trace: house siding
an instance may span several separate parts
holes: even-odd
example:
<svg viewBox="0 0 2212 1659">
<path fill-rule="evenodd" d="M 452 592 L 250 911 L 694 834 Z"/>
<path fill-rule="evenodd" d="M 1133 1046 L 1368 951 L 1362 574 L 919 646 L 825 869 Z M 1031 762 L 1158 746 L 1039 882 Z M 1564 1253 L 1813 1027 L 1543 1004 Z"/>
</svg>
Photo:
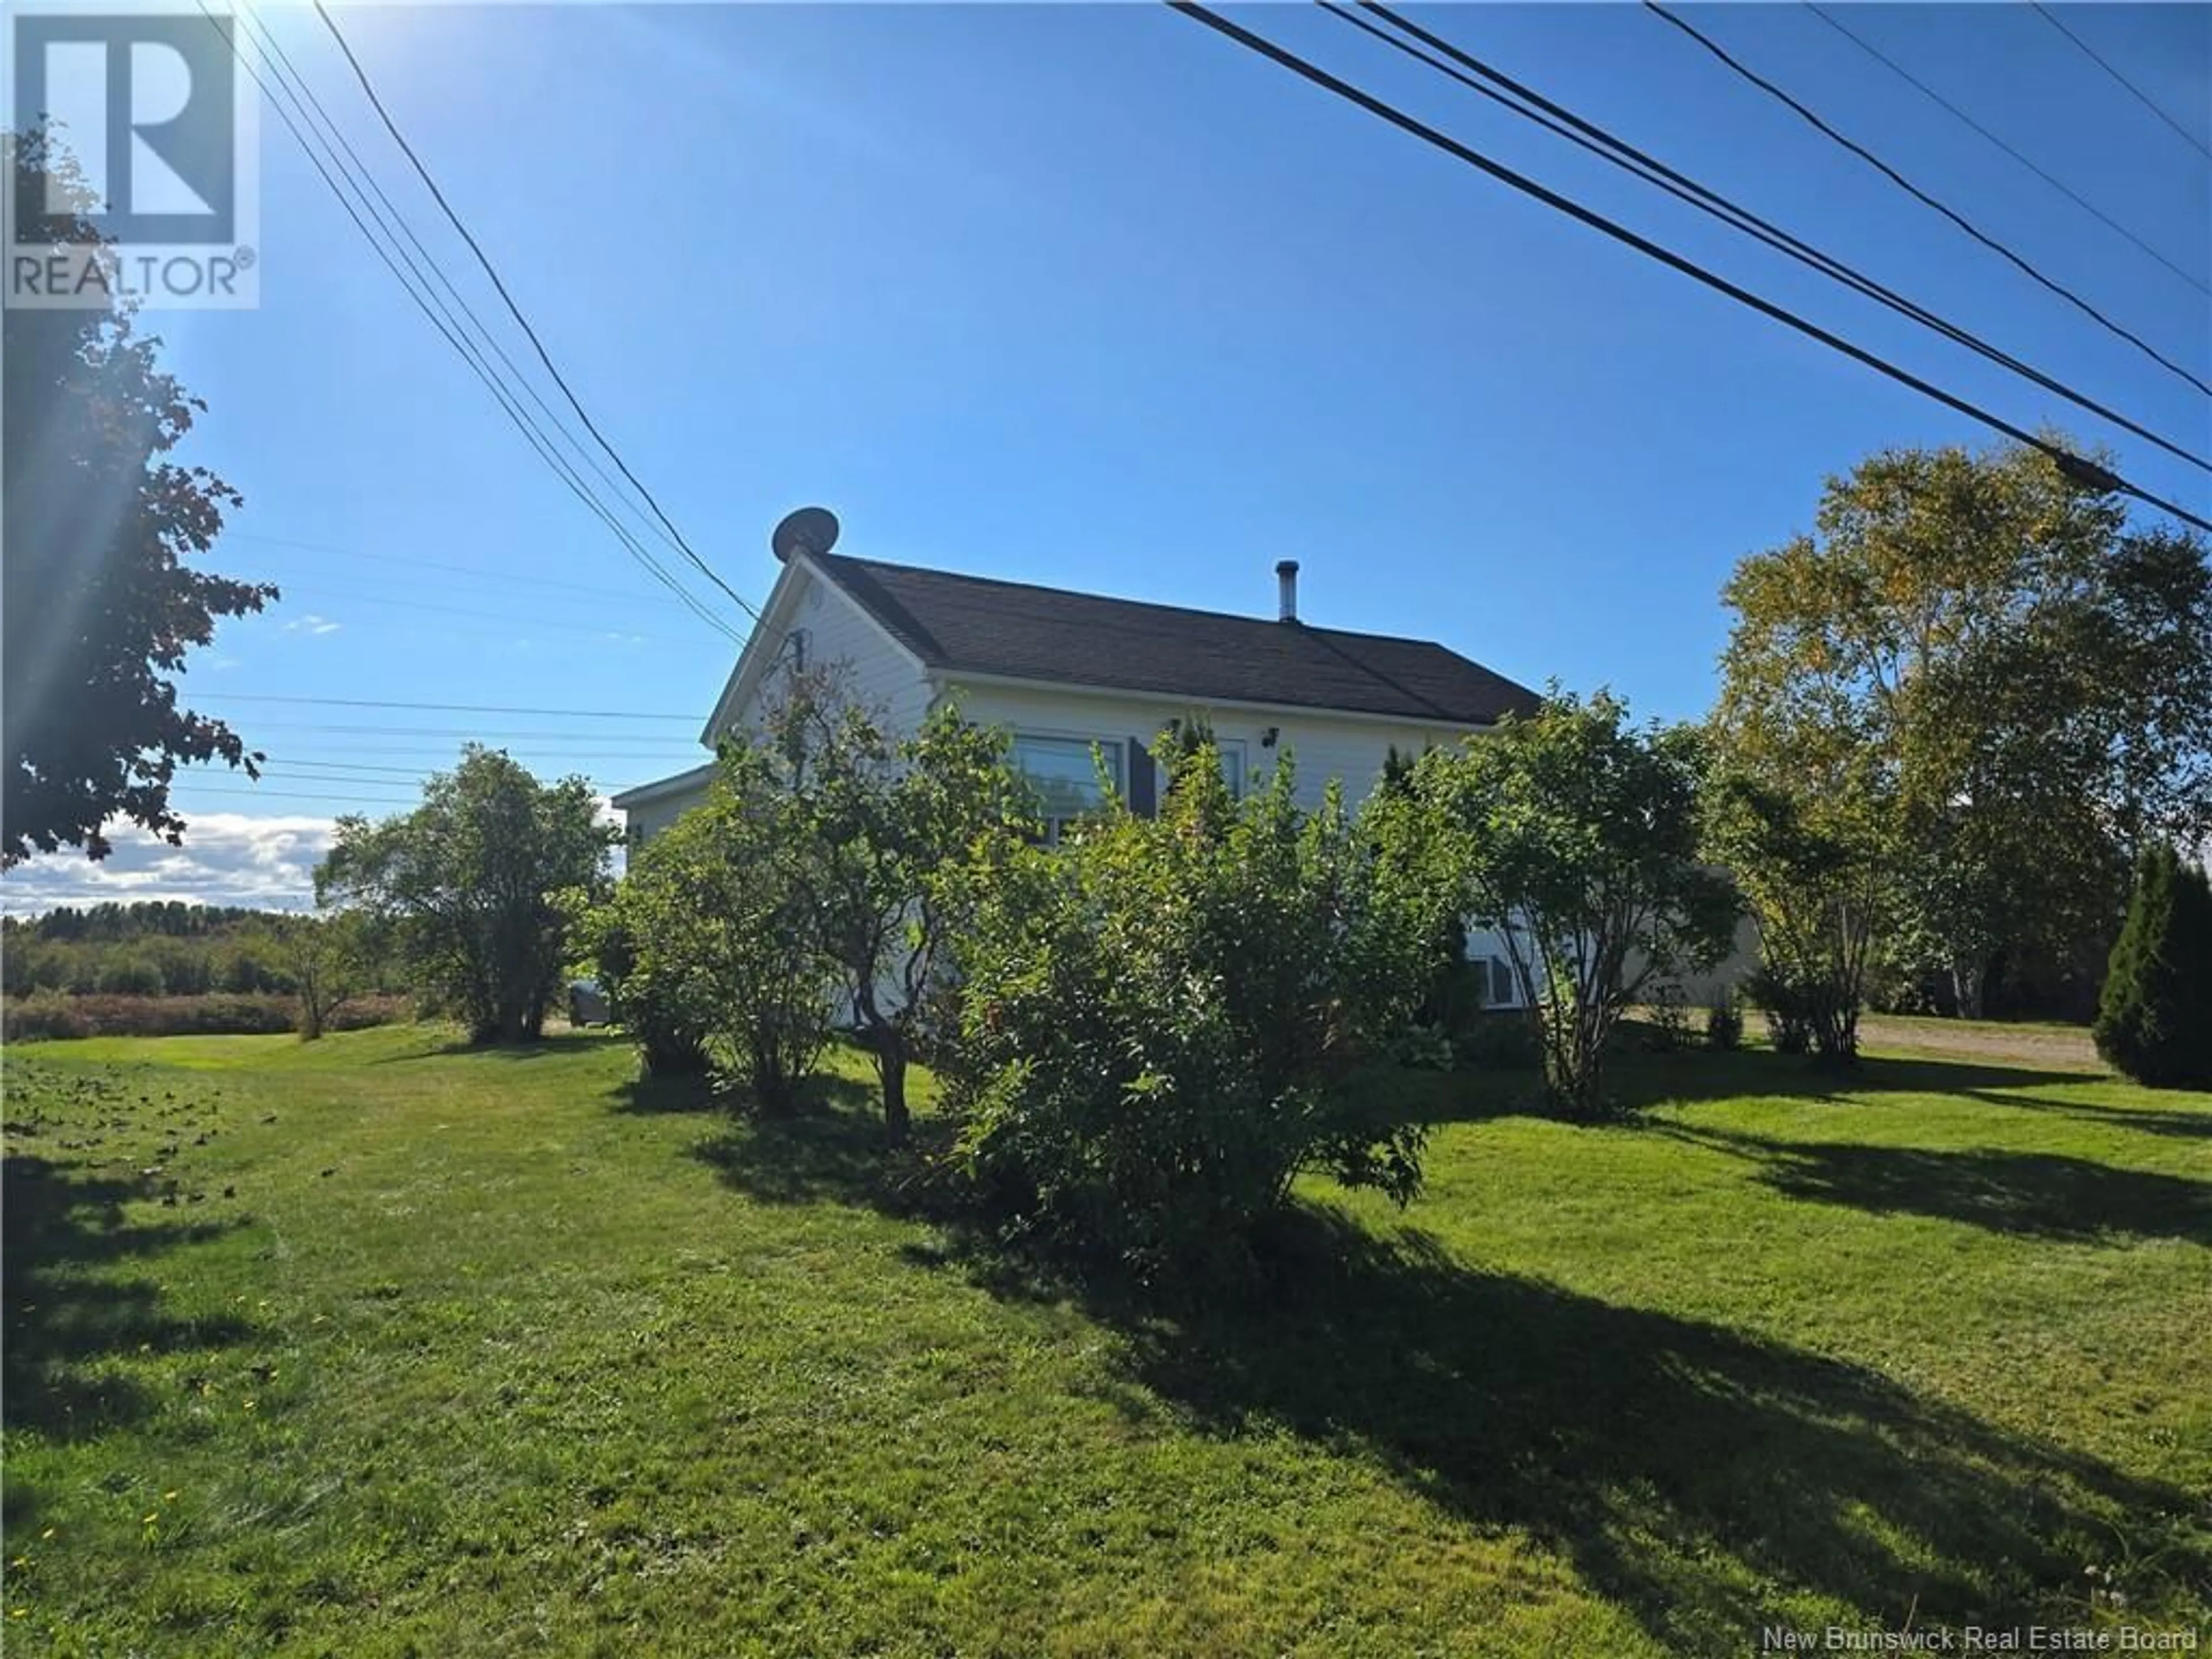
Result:
<svg viewBox="0 0 2212 1659">
<path fill-rule="evenodd" d="M 918 729 L 927 712 L 930 690 L 920 667 L 849 596 L 808 567 L 795 570 L 793 589 L 775 645 L 782 647 L 794 633 L 805 635 L 804 660 L 811 666 L 842 663 L 851 676 L 848 690 L 860 707 L 884 715 L 890 731 L 906 732 Z M 731 724 L 750 725 L 759 718 L 760 704 L 757 687 L 732 714 Z"/>
<path fill-rule="evenodd" d="M 1330 779 L 1342 780 L 1347 805 L 1355 806 L 1376 787 L 1390 749 L 1416 756 L 1425 747 L 1457 740 L 1449 729 L 1307 711 L 1261 712 L 1242 708 L 1218 708 L 1150 696 L 960 683 L 956 678 L 945 684 L 969 720 L 1030 734 L 1152 742 L 1170 720 L 1203 717 L 1220 744 L 1242 744 L 1249 777 L 1255 785 L 1280 757 L 1294 763 L 1296 800 L 1309 809 L 1318 806 Z M 1263 744 L 1271 727 L 1279 734 L 1272 750 Z"/>
<path fill-rule="evenodd" d="M 1310 709 L 1222 707 L 1148 694 L 1022 685 L 931 675 L 841 588 L 804 565 L 791 571 L 791 587 L 769 610 L 774 631 L 755 644 L 777 650 L 797 631 L 805 630 L 806 663 L 847 665 L 851 693 L 862 706 L 883 714 L 890 730 L 903 734 L 919 728 L 936 699 L 956 696 L 964 719 L 1020 734 L 1094 739 L 1123 744 L 1126 787 L 1127 744 L 1151 745 L 1171 720 L 1204 718 L 1218 744 L 1242 745 L 1248 785 L 1256 786 L 1279 759 L 1295 764 L 1294 799 L 1308 811 L 1321 805 L 1328 782 L 1340 780 L 1346 806 L 1356 808 L 1376 787 L 1392 748 L 1408 757 L 1460 740 L 1463 733 L 1446 726 Z M 665 796 L 625 811 L 634 845 L 658 833 L 706 796 L 704 781 L 696 791 Z M 716 726 L 717 732 L 750 725 L 759 717 L 759 699 L 755 688 Z M 1504 954 L 1500 940 L 1479 930 L 1470 933 L 1468 954 L 1474 959 Z"/>
</svg>

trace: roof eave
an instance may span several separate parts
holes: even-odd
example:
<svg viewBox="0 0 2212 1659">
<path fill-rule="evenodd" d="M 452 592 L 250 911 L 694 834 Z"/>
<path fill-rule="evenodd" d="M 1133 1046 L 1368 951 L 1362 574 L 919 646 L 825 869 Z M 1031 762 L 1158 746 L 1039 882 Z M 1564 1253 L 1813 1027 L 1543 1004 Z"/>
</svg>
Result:
<svg viewBox="0 0 2212 1659">
<path fill-rule="evenodd" d="M 988 685 L 1065 694 L 1197 702 L 1206 708 L 1231 708 L 1289 717 L 1325 715 L 1354 720 L 1464 732 L 1487 732 L 1496 726 L 1496 720 L 1468 720 L 1354 709 L 1331 704 L 1285 703 L 1108 685 L 1089 681 L 1049 679 L 965 670 L 954 664 L 934 668 L 928 678 L 940 687 L 956 688 L 964 684 Z"/>
</svg>

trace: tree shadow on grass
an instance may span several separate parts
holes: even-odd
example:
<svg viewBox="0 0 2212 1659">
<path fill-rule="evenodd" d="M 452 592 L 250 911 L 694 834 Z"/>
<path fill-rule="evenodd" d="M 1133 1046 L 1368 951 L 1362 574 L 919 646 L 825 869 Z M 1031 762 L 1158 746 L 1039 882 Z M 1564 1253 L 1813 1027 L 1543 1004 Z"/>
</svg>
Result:
<svg viewBox="0 0 2212 1659">
<path fill-rule="evenodd" d="M 1910 1214 L 1966 1223 L 1995 1231 L 2057 1240 L 2085 1242 L 2129 1235 L 2212 1243 L 2212 1184 L 2160 1173 L 2134 1170 L 2063 1155 L 1981 1149 L 1931 1150 L 1883 1146 L 1778 1140 L 1711 1127 L 1675 1123 L 1660 1127 L 1660 1133 L 1754 1161 L 1762 1182 L 1792 1198 L 1848 1206 L 1878 1214 Z"/>
<path fill-rule="evenodd" d="M 367 1062 L 373 1065 L 410 1064 L 434 1059 L 472 1058 L 486 1061 L 524 1061 L 630 1043 L 632 1040 L 626 1033 L 616 1030 L 582 1031 L 572 1030 L 550 1033 L 533 1042 L 514 1044 L 472 1043 L 460 1036 L 431 1048 L 410 1053 L 379 1056 Z"/>
<path fill-rule="evenodd" d="M 617 1113 L 627 1115 L 687 1115 L 710 1112 L 723 1103 L 717 1094 L 711 1079 L 702 1074 L 657 1077 L 640 1076 L 625 1081 L 609 1091 Z"/>
<path fill-rule="evenodd" d="M 2136 1109 L 2065 1100 L 2045 1099 L 2002 1090 L 1976 1088 L 1966 1091 L 1973 1098 L 1995 1105 L 2057 1115 L 2096 1127 L 2130 1129 L 2146 1133 L 2186 1139 L 2212 1139 L 2212 1105 L 2197 1112 L 2170 1109 Z"/>
<path fill-rule="evenodd" d="M 1760 1050 L 1648 1053 L 1631 1048 L 1608 1060 L 1604 1088 L 1617 1114 L 1629 1119 L 1659 1105 L 1748 1097 L 1820 1103 L 1847 1107 L 1875 1096 L 1899 1093 L 1970 1093 L 1990 1089 L 2021 1089 L 2087 1081 L 2081 1074 L 2045 1071 L 1984 1061 L 1869 1056 L 1850 1069 L 1826 1068 L 1810 1058 Z M 1431 1123 L 1480 1121 L 1513 1115 L 1556 1115 L 1544 1101 L 1541 1074 L 1533 1068 L 1492 1068 L 1446 1073 L 1405 1072 L 1391 1081 L 1401 1099 L 1399 1109 L 1408 1121 Z"/>
<path fill-rule="evenodd" d="M 219 1236 L 240 1224 L 234 1221 L 127 1224 L 124 1204 L 154 1195 L 151 1182 L 83 1175 L 40 1158 L 10 1155 L 0 1165 L 0 1204 L 4 1204 L 6 1340 L 0 1355 L 0 1392 L 6 1425 L 61 1441 L 84 1437 L 139 1419 L 157 1407 L 140 1384 L 114 1373 L 106 1362 L 120 1357 L 210 1350 L 245 1341 L 253 1328 L 236 1317 L 183 1318 L 169 1311 L 161 1289 L 146 1279 L 117 1280 L 94 1271 L 125 1258 L 151 1255 Z"/>
<path fill-rule="evenodd" d="M 1262 1277 L 1234 1297 L 1146 1292 L 1006 1255 L 956 1228 L 902 1253 L 918 1270 L 957 1271 L 1003 1299 L 1073 1299 L 1118 1337 L 1125 1408 L 1154 1426 L 1161 1406 L 1193 1432 L 1224 1437 L 1285 1431 L 1375 1464 L 1443 1511 L 1476 1527 L 1524 1530 L 1672 1652 L 1735 1656 L 1752 1650 L 1763 1625 L 1848 1608 L 1869 1623 L 2080 1624 L 2085 1565 L 2141 1562 L 2124 1587 L 2145 1617 L 2201 1612 L 2212 1574 L 2212 1540 L 2191 1521 L 2191 1495 L 1925 1400 L 1877 1372 L 1702 1322 L 1605 1302 L 1530 1279 L 1471 1268 L 1419 1231 L 1380 1237 L 1337 1211 L 1297 1207 L 1261 1240 Z M 733 1190 L 767 1202 L 836 1201 L 916 1214 L 859 1085 L 848 1085 L 831 1110 L 786 1121 L 744 1121 L 696 1149 Z M 2093 1208 L 2142 1198 L 2091 1186 Z M 2023 1196 L 2001 1213 L 2027 1214 Z"/>
<path fill-rule="evenodd" d="M 1383 1239 L 1330 1212 L 1295 1213 L 1270 1244 L 1270 1290 L 1243 1305 L 1165 1310 L 1121 1295 L 1092 1293 L 1091 1311 L 1124 1333 L 1130 1377 L 1201 1432 L 1225 1436 L 1280 1429 L 1372 1458 L 1447 1511 L 1481 1527 L 1525 1528 L 1600 1594 L 1628 1609 L 1668 1652 L 1741 1655 L 1793 1596 L 1823 1597 L 1888 1623 L 2001 1622 L 2056 1615 L 2080 1589 L 2085 1565 L 2162 1550 L 2160 1577 L 2126 1587 L 2139 1603 L 2201 1592 L 2212 1556 L 2188 1525 L 2189 1496 L 1929 1403 L 1874 1372 L 1695 1321 L 1608 1304 L 1526 1278 L 1472 1270 L 1416 1231 Z M 982 1282 L 1014 1295 L 1035 1281 L 985 1271 Z"/>
<path fill-rule="evenodd" d="M 716 1170 L 724 1186 L 757 1200 L 780 1205 L 829 1201 L 901 1210 L 902 1174 L 911 1167 L 910 1156 L 893 1156 L 888 1146 L 873 1086 L 852 1078 L 818 1074 L 806 1081 L 799 1107 L 786 1115 L 736 1115 L 725 1130 L 694 1146 L 691 1155 Z"/>
</svg>

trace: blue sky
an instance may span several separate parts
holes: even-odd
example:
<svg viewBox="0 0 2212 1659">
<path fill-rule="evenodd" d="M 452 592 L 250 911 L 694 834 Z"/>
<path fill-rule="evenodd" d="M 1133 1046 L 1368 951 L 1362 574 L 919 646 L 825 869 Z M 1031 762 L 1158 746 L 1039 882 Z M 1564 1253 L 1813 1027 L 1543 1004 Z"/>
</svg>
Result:
<svg viewBox="0 0 2212 1659">
<path fill-rule="evenodd" d="M 1735 559 L 1808 528 L 1822 479 L 1881 446 L 1981 440 L 1973 425 L 1476 174 L 1158 6 L 341 6 L 337 15 L 395 114 L 494 258 L 595 417 L 719 574 L 756 601 L 773 580 L 768 529 L 804 501 L 836 509 L 851 552 L 1265 615 L 1277 558 L 1298 557 L 1310 621 L 1437 638 L 1523 681 L 1613 685 L 1646 714 L 1691 718 L 1709 703 L 1726 621 L 1716 592 Z M 264 110 L 260 308 L 159 316 L 171 365 L 210 407 L 188 451 L 246 495 L 212 565 L 281 584 L 284 600 L 195 659 L 186 690 L 276 759 L 258 792 L 229 774 L 185 783 L 178 798 L 251 864 L 263 820 L 289 826 L 257 884 L 223 886 L 233 855 L 120 851 L 102 883 L 72 860 L 9 876 L 11 907 L 110 893 L 283 896 L 327 815 L 393 809 L 471 733 L 614 789 L 681 766 L 733 653 L 655 586 L 532 454 L 366 247 L 278 123 Z M 1638 7 L 1460 5 L 1411 15 L 1564 103 L 2185 446 L 2212 443 L 2211 403 L 1964 237 Z M 1798 5 L 1692 7 L 1698 26 L 2203 378 L 2212 378 L 2207 299 L 2067 202 Z M 2196 276 L 2212 281 L 2212 165 L 2025 7 L 1850 5 L 1843 21 Z M 1234 15 L 1477 146 L 2028 427 L 2051 421 L 2112 445 L 2130 477 L 2206 513 L 2212 490 L 2197 473 L 1734 236 L 1307 7 Z M 2066 22 L 2200 136 L 2212 131 L 2212 9 L 2077 5 Z M 312 11 L 265 12 L 287 51 L 480 312 L 496 302 L 381 132 Z M 350 698 L 654 712 L 648 722 L 418 713 L 246 700 Z"/>
</svg>

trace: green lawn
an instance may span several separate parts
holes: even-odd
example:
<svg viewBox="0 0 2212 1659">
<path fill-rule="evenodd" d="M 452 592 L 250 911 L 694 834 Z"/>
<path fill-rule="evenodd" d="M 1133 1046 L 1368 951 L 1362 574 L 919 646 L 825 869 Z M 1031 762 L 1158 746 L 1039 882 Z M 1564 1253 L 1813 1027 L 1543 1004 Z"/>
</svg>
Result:
<svg viewBox="0 0 2212 1659">
<path fill-rule="evenodd" d="M 1984 1061 L 1875 1060 L 1843 1093 L 1776 1055 L 1648 1058 L 1627 1081 L 1657 1105 L 1634 1127 L 1577 1130 L 1511 1111 L 1519 1086 L 1409 1078 L 1407 1106 L 1438 1118 L 1426 1196 L 1405 1214 L 1316 1188 L 1267 1307 L 1174 1319 L 982 1268 L 884 1198 L 856 1097 L 799 1132 L 760 1133 L 632 1085 L 619 1042 L 570 1036 L 526 1055 L 443 1052 L 444 1034 L 404 1027 L 331 1037 L 100 1040 L 7 1054 L 6 1626 L 9 1654 L 1080 1655 L 1747 1655 L 1765 1624 L 2048 1621 L 2212 1628 L 2212 1099 Z"/>
</svg>

